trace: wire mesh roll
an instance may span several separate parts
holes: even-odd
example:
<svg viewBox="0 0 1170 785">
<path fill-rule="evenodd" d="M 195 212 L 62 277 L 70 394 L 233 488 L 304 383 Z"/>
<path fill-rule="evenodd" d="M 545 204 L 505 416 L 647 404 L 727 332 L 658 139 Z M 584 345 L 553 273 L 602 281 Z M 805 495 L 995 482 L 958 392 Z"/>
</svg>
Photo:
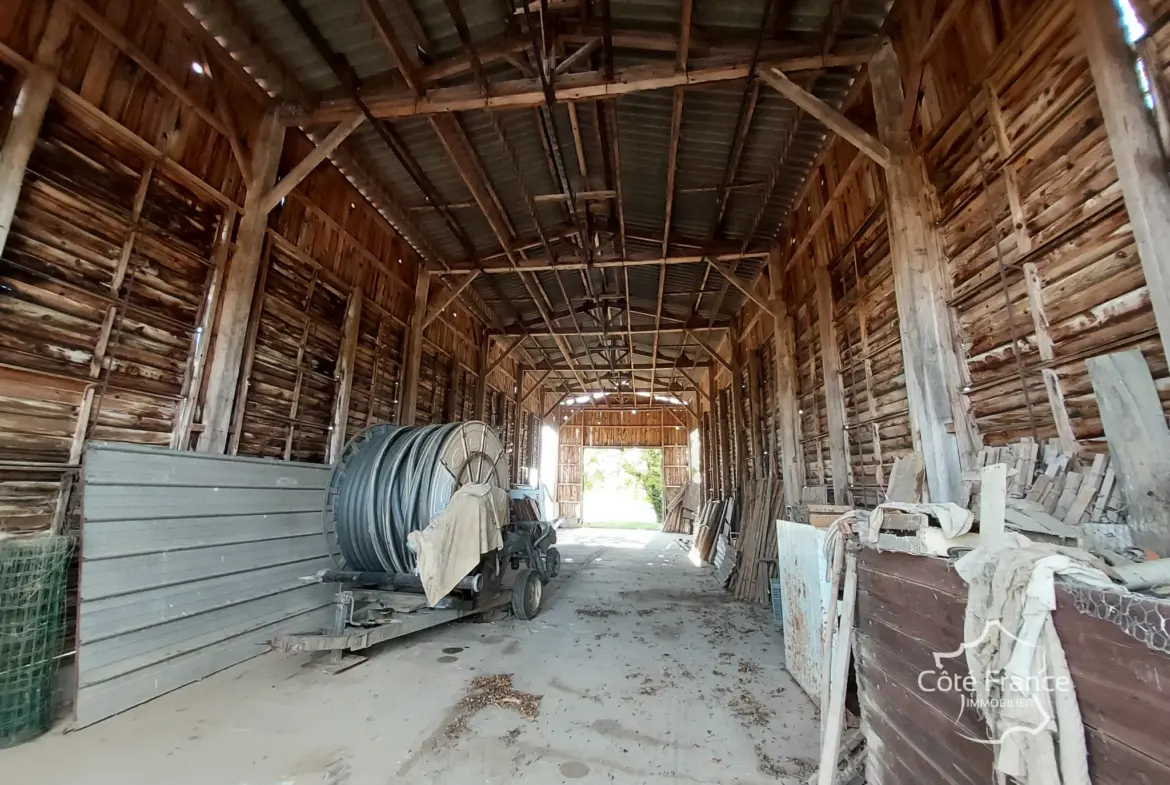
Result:
<svg viewBox="0 0 1170 785">
<path fill-rule="evenodd" d="M 335 564 L 342 568 L 372 572 L 415 573 L 416 557 L 407 544 L 408 533 L 425 529 L 436 514 L 445 509 L 456 490 L 467 483 L 485 483 L 507 488 L 508 470 L 504 449 L 493 429 L 481 422 L 456 423 L 415 427 L 380 424 L 365 429 L 347 444 L 331 476 L 325 514 L 326 535 Z"/>
</svg>

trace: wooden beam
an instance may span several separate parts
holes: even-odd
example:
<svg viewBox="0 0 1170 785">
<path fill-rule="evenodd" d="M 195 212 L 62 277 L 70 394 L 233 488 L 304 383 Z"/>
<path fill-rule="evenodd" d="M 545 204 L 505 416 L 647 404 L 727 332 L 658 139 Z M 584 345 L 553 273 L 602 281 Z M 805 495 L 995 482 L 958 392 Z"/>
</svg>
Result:
<svg viewBox="0 0 1170 785">
<path fill-rule="evenodd" d="M 473 273 L 468 275 L 454 287 L 439 297 L 437 301 L 428 311 L 424 319 L 423 327 L 427 326 L 433 321 L 456 299 L 470 286 L 479 275 L 478 273 Z"/>
<path fill-rule="evenodd" d="M 481 421 L 485 418 L 486 406 L 486 398 L 488 390 L 487 378 L 490 372 L 488 361 L 490 350 L 493 342 L 490 336 L 483 334 L 477 353 L 477 378 L 475 390 L 474 412 L 473 416 L 475 420 Z M 519 339 L 511 349 L 515 348 L 520 344 Z"/>
<path fill-rule="evenodd" d="M 362 0 L 362 7 L 373 28 L 375 34 L 392 57 L 398 70 L 412 91 L 421 95 L 424 91 L 424 86 L 415 68 L 414 59 L 400 41 L 378 0 Z"/>
<path fill-rule="evenodd" d="M 1156 386 L 1141 351 L 1134 350 L 1106 356 L 1090 358 L 1086 362 L 1096 397 L 1111 456 L 1127 501 L 1127 520 L 1136 546 L 1152 550 L 1160 556 L 1170 556 L 1170 432 Z"/>
<path fill-rule="evenodd" d="M 424 321 L 426 313 L 430 280 L 430 273 L 424 269 L 419 269 L 415 287 L 414 302 L 407 334 L 407 344 L 403 364 L 404 365 L 400 395 L 399 424 L 409 426 L 416 423 L 419 376 L 423 345 Z"/>
<path fill-rule="evenodd" d="M 596 329 L 583 329 L 579 332 L 571 328 L 555 328 L 551 330 L 538 330 L 516 327 L 511 327 L 491 334 L 498 336 L 548 337 L 559 336 L 594 337 L 606 335 L 610 332 Z M 657 330 L 652 327 L 641 328 L 636 327 L 624 332 L 635 335 L 649 335 L 659 332 L 665 334 L 672 333 L 697 332 L 719 332 L 727 329 L 727 325 L 711 325 L 701 320 L 696 320 L 686 325 L 674 326 L 664 326 Z"/>
<path fill-rule="evenodd" d="M 890 150 L 886 145 L 862 129 L 839 112 L 789 79 L 781 69 L 771 67 L 760 70 L 760 77 L 798 107 L 819 120 L 827 127 L 843 139 L 856 146 L 859 150 L 884 168 L 890 167 Z"/>
<path fill-rule="evenodd" d="M 521 466 L 520 454 L 521 450 L 521 426 L 523 414 L 523 399 L 522 394 L 526 369 L 524 364 L 518 364 L 516 371 L 515 391 L 513 398 L 513 404 L 514 408 L 512 430 L 512 465 L 511 470 L 512 482 L 518 484 L 520 480 Z"/>
<path fill-rule="evenodd" d="M 14 105 L 8 131 L 0 151 L 0 253 L 4 251 L 29 162 L 51 98 L 57 86 L 62 49 L 71 29 L 73 18 L 70 0 L 56 0 L 51 9 L 31 69 L 24 79 Z"/>
<path fill-rule="evenodd" d="M 338 354 L 336 387 L 326 457 L 326 462 L 333 463 L 337 461 L 346 442 L 348 416 L 360 329 L 363 295 L 361 288 L 356 286 L 350 293 L 342 327 L 342 336 Z"/>
<path fill-rule="evenodd" d="M 815 290 L 828 430 L 832 474 L 833 502 L 839 505 L 849 504 L 847 493 L 849 468 L 845 426 L 846 416 L 837 331 L 835 322 L 831 280 L 827 260 L 817 258 L 814 267 Z M 824 252 L 823 245 L 818 242 L 818 252 Z"/>
<path fill-rule="evenodd" d="M 590 55 L 600 47 L 603 40 L 599 37 L 590 40 L 558 64 L 555 69 L 554 74 L 560 76 L 570 71 L 573 67 L 589 58 Z"/>
<path fill-rule="evenodd" d="M 1135 57 L 1124 36 L 1117 7 L 1112 0 L 1077 0 L 1077 17 L 1082 45 L 1087 55 L 1134 238 L 1137 246 L 1164 352 L 1170 357 L 1170 181 L 1167 176 L 1166 161 L 1151 114 L 1147 108 L 1135 69 Z"/>
<path fill-rule="evenodd" d="M 604 71 L 590 71 L 563 75 L 554 87 L 554 101 L 562 102 L 608 99 L 643 91 L 692 86 L 745 79 L 750 73 L 750 57 L 738 56 L 699 60 L 687 71 L 678 71 L 674 62 L 633 66 L 615 71 L 612 79 L 607 79 Z M 475 85 L 430 89 L 422 98 L 399 90 L 367 92 L 362 98 L 375 117 L 390 119 L 478 110 L 498 111 L 537 108 L 545 104 L 546 97 L 539 79 L 526 78 L 492 83 L 490 94 L 485 96 Z M 772 60 L 767 64 L 784 72 L 815 71 L 830 67 L 865 64 L 873 53 L 867 49 L 840 54 L 810 54 L 804 46 L 802 52 Z M 360 108 L 350 99 L 339 99 L 322 103 L 317 109 L 303 113 L 293 108 L 285 117 L 291 125 L 309 125 L 338 122 L 358 112 Z"/>
<path fill-rule="evenodd" d="M 716 362 L 720 364 L 727 372 L 732 372 L 732 367 L 728 360 L 724 359 L 715 348 L 705 342 L 692 332 L 688 330 L 684 334 L 691 339 L 701 348 Z"/>
<path fill-rule="evenodd" d="M 261 202 L 260 209 L 266 213 L 271 211 L 309 175 L 315 168 L 326 160 L 365 120 L 364 116 L 356 115 L 339 124 L 298 163 L 278 182 L 273 187 Z"/>
<path fill-rule="evenodd" d="M 742 336 L 734 332 L 729 335 L 731 352 L 730 386 L 729 385 L 732 414 L 731 430 L 732 444 L 734 451 L 734 467 L 735 487 L 742 490 L 746 488 L 747 472 L 747 430 L 745 413 L 743 404 L 746 397 L 743 390 L 743 361 Z"/>
<path fill-rule="evenodd" d="M 229 265 L 209 374 L 209 383 L 203 413 L 203 431 L 198 444 L 199 451 L 223 453 L 227 447 L 228 433 L 248 328 L 249 314 L 256 289 L 267 226 L 268 213 L 260 208 L 263 200 L 274 184 L 285 137 L 285 128 L 274 111 L 269 111 L 258 124 L 252 144 L 252 179 L 248 184 L 243 213 L 237 232 L 235 252 Z"/>
<path fill-rule="evenodd" d="M 796 388 L 797 371 L 794 327 L 787 309 L 783 284 L 784 278 L 783 265 L 777 251 L 769 258 L 769 278 L 772 298 L 778 305 L 778 312 L 774 319 L 773 336 L 776 370 L 775 416 L 778 420 L 779 456 L 786 506 L 800 504 L 801 490 L 805 483 L 804 463 L 799 441 L 799 405 Z"/>
<path fill-rule="evenodd" d="M 752 282 L 746 282 L 738 276 L 731 265 L 708 258 L 709 264 L 720 273 L 724 278 L 738 289 L 750 300 L 770 314 L 775 314 L 775 305 L 757 294 L 754 290 Z"/>
<path fill-rule="evenodd" d="M 554 261 L 547 258 L 518 260 L 514 266 L 505 262 L 485 261 L 474 261 L 455 264 L 447 271 L 439 270 L 436 274 L 464 274 L 474 272 L 497 275 L 514 273 L 518 270 L 526 272 L 587 270 L 587 269 L 688 264 L 694 264 L 709 260 L 719 263 L 767 257 L 767 252 L 762 251 L 746 253 L 733 250 L 724 250 L 709 254 L 677 252 L 671 256 L 662 257 L 653 252 L 642 254 L 632 254 L 626 257 L 598 255 L 592 264 L 582 258 L 562 257 Z"/>
<path fill-rule="evenodd" d="M 489 375 L 505 361 L 524 341 L 524 336 L 520 336 L 515 342 L 510 345 L 494 360 L 488 365 L 484 375 Z"/>
<path fill-rule="evenodd" d="M 990 81 L 985 83 L 985 95 L 988 105 L 988 113 L 1000 157 L 1003 162 L 1002 174 L 1018 252 L 1026 257 L 1032 249 L 1033 243 L 1013 158 L 1013 148 L 1002 113 L 999 97 Z M 1044 364 L 1054 364 L 1056 357 L 1043 298 L 1043 285 L 1037 265 L 1033 262 L 1025 262 L 1021 267 L 1025 281 L 1029 308 L 1039 356 Z M 1062 450 L 1071 456 L 1077 454 L 1079 447 L 1067 408 L 1059 376 L 1053 368 L 1047 367 L 1040 370 Z M 993 199 L 989 192 L 984 198 Z"/>
<path fill-rule="evenodd" d="M 915 153 L 907 130 L 901 124 L 904 95 L 896 53 L 887 41 L 869 66 L 880 136 L 892 153 L 891 165 L 886 170 L 887 208 L 896 300 L 900 324 L 907 391 L 914 446 L 925 458 L 931 502 L 963 502 L 962 461 L 973 460 L 977 441 L 962 398 L 959 359 L 949 308 L 944 296 L 947 268 L 930 198 L 931 186 L 922 158 Z"/>
<path fill-rule="evenodd" d="M 210 260 L 212 265 L 193 341 L 184 382 L 183 399 L 176 413 L 175 424 L 170 444 L 170 448 L 185 450 L 191 447 L 192 426 L 205 372 L 215 319 L 223 292 L 223 285 L 238 211 L 230 208 L 222 214 L 212 248 Z"/>
<path fill-rule="evenodd" d="M 544 370 L 536 380 L 531 385 L 528 390 L 523 393 L 520 400 L 521 404 L 525 403 L 543 384 L 553 372 L 549 370 Z"/>
</svg>

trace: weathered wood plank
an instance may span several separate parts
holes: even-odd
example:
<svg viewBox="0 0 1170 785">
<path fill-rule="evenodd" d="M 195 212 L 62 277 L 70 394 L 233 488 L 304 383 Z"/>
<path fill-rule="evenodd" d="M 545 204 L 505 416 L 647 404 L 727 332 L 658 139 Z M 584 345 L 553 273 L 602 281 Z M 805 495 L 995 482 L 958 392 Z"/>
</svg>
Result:
<svg viewBox="0 0 1170 785">
<path fill-rule="evenodd" d="M 1170 556 L 1170 433 L 1157 390 L 1144 357 L 1139 351 L 1134 350 L 1086 360 L 1097 398 L 1114 468 L 1126 498 L 1129 524 L 1136 544 L 1164 556 Z"/>
</svg>

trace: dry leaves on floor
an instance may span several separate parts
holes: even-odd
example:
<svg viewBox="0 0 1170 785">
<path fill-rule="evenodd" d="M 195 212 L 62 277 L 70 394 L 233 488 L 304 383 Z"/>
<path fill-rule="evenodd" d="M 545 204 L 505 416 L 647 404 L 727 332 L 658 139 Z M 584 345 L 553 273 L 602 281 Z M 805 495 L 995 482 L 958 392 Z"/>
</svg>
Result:
<svg viewBox="0 0 1170 785">
<path fill-rule="evenodd" d="M 457 705 L 458 715 L 447 727 L 446 734 L 449 738 L 456 738 L 465 731 L 471 718 L 480 710 L 489 706 L 494 706 L 515 711 L 528 719 L 534 719 L 539 715 L 540 705 L 543 696 L 515 690 L 512 686 L 512 674 L 498 674 L 477 677 L 472 680 L 468 692 Z"/>
</svg>

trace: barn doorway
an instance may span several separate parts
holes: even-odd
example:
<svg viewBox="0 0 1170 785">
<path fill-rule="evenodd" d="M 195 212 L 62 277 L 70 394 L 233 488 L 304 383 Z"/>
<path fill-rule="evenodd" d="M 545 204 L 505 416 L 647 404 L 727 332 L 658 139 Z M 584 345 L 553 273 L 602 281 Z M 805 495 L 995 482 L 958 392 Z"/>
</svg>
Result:
<svg viewBox="0 0 1170 785">
<path fill-rule="evenodd" d="M 663 469 L 662 448 L 598 448 L 590 447 L 583 450 L 582 483 L 582 521 L 584 525 L 607 528 L 657 529 L 661 526 L 664 504 Z"/>
</svg>

